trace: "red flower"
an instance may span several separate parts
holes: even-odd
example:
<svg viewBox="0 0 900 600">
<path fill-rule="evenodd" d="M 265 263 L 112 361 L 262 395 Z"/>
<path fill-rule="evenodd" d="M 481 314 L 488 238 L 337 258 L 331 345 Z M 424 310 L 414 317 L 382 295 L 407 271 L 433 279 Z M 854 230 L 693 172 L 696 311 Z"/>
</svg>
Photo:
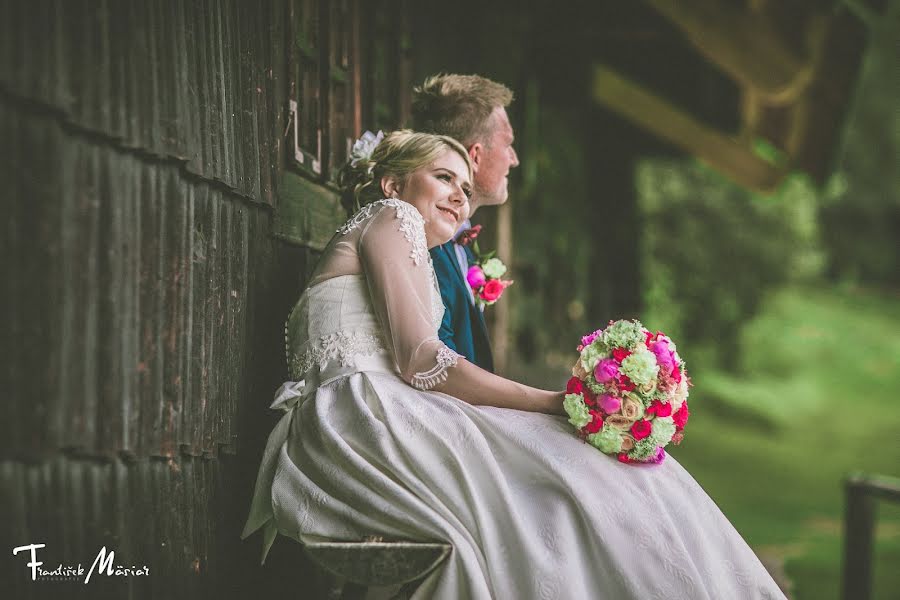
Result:
<svg viewBox="0 0 900 600">
<path fill-rule="evenodd" d="M 651 404 L 646 410 L 647 414 L 655 415 L 657 417 L 666 417 L 671 416 L 672 412 L 672 405 L 668 403 L 663 404 L 660 400 L 654 400 Z"/>
<path fill-rule="evenodd" d="M 585 387 L 583 390 L 583 398 L 585 403 L 589 406 L 594 406 L 596 402 L 596 396 L 589 388 Z"/>
<path fill-rule="evenodd" d="M 616 347 L 618 348 L 613 349 L 612 354 L 614 359 L 621 364 L 624 359 L 632 353 L 631 351 L 621 347 Z"/>
<path fill-rule="evenodd" d="M 584 428 L 586 432 L 591 434 L 596 433 L 602 429 L 604 423 L 601 412 L 596 410 L 591 410 L 589 411 L 592 416 L 592 420 Z"/>
<path fill-rule="evenodd" d="M 675 367 L 672 371 L 672 376 L 671 374 L 672 379 L 677 383 L 680 383 L 682 378 L 681 367 L 679 366 L 675 366 Z"/>
<path fill-rule="evenodd" d="M 632 426 L 630 431 L 635 440 L 640 440 L 649 436 L 653 430 L 650 421 L 643 419 L 638 419 Z"/>
<path fill-rule="evenodd" d="M 645 331 L 645 345 L 649 348 L 654 335 L 649 332 L 650 331 Z"/>
<path fill-rule="evenodd" d="M 474 225 L 473 227 L 462 232 L 457 238 L 457 243 L 461 245 L 466 246 L 477 238 L 482 228 L 482 225 Z"/>
<path fill-rule="evenodd" d="M 679 409 L 672 415 L 674 423 L 676 426 L 676 430 L 679 431 L 683 429 L 690 415 L 687 401 L 685 401 Z"/>
<path fill-rule="evenodd" d="M 617 459 L 621 462 L 625 464 L 629 464 L 633 462 L 631 459 L 629 459 L 626 453 L 621 453 L 617 455 Z"/>
<path fill-rule="evenodd" d="M 567 383 L 566 390 L 566 394 L 583 394 L 584 388 L 582 381 L 576 377 L 573 376 Z"/>
<path fill-rule="evenodd" d="M 482 289 L 479 293 L 481 299 L 487 302 L 493 302 L 500 298 L 505 287 L 501 281 L 496 279 L 488 280 Z"/>
<path fill-rule="evenodd" d="M 619 390 L 627 392 L 632 391 L 636 388 L 636 385 L 631 381 L 629 377 L 623 374 L 618 379 L 618 386 Z"/>
</svg>

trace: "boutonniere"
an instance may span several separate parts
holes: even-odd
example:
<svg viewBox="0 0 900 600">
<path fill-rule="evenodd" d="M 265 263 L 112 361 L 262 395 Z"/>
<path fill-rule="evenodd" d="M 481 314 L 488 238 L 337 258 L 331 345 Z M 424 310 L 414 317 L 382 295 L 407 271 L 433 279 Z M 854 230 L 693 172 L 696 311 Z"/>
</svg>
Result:
<svg viewBox="0 0 900 600">
<path fill-rule="evenodd" d="M 496 258 L 494 251 L 482 254 L 476 240 L 481 230 L 481 225 L 476 225 L 460 234 L 456 242 L 466 247 L 470 245 L 476 258 L 475 263 L 470 266 L 466 274 L 467 281 L 474 292 L 476 303 L 480 305 L 492 305 L 500 298 L 507 287 L 513 284 L 513 280 L 505 280 L 500 278 L 507 272 L 507 267 L 500 259 Z"/>
</svg>

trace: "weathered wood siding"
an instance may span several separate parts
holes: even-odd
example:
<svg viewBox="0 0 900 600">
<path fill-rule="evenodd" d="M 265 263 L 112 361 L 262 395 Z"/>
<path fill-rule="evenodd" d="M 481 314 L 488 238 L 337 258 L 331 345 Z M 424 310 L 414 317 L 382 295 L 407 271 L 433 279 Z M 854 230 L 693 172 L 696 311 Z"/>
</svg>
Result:
<svg viewBox="0 0 900 600">
<path fill-rule="evenodd" d="M 273 179 L 278 167 L 276 142 L 280 140 L 284 100 L 274 84 L 286 59 L 284 51 L 285 1 L 245 2 L 230 0 L 116 2 L 112 0 L 5 0 L 0 3 L 0 71 L 3 85 L 9 92 L 58 111 L 68 123 L 144 153 L 186 161 L 188 171 L 226 184 L 236 193 L 256 201 L 272 203 Z"/>
<path fill-rule="evenodd" d="M 234 416 L 247 384 L 246 353 L 247 329 L 254 321 L 248 309 L 250 289 L 256 287 L 252 266 L 266 245 L 271 217 L 233 194 L 201 180 L 191 179 L 179 165 L 111 147 L 104 141 L 66 132 L 57 119 L 2 110 L 4 138 L 21 151 L 11 166 L 14 177 L 7 187 L 15 200 L 6 216 L 11 230 L 21 237 L 9 258 L 8 295 L 26 300 L 14 308 L 14 321 L 25 328 L 23 344 L 13 356 L 15 385 L 29 402 L 14 402 L 15 418 L 3 421 L 2 454 L 33 458 L 67 447 L 86 455 L 112 458 L 117 455 L 171 457 L 180 453 L 210 457 L 235 441 Z"/>
<path fill-rule="evenodd" d="M 4 417 L 0 423 L 0 509 L 5 509 L 0 534 L 5 558 L 0 565 L 5 597 L 163 598 L 268 595 L 297 577 L 307 587 L 297 597 L 316 597 L 316 586 L 298 550 L 290 573 L 277 578 L 258 567 L 259 538 L 243 544 L 239 539 L 264 441 L 276 418 L 264 410 L 285 374 L 282 325 L 311 268 L 326 225 L 341 217 L 331 194 L 317 193 L 313 213 L 324 217 L 305 222 L 288 245 L 274 234 L 279 183 L 287 177 L 283 144 L 289 91 L 287 0 L 122 2 L 77 0 L 0 1 L 0 186 L 4 213 L 2 318 Z M 31 543 L 46 543 L 40 558 L 50 570 L 60 563 L 90 565 L 102 545 L 115 550 L 117 564 L 150 566 L 150 577 L 32 583 L 24 555 L 12 556 L 11 548 Z M 303 187 L 293 186 L 292 211 L 304 205 Z"/>
</svg>

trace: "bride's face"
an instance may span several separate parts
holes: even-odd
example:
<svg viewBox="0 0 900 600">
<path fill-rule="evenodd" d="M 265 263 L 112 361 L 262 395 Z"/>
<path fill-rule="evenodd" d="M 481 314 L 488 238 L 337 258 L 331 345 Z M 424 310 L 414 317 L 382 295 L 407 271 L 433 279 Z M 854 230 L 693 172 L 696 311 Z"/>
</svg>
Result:
<svg viewBox="0 0 900 600">
<path fill-rule="evenodd" d="M 453 238 L 461 223 L 469 216 L 469 199 L 472 189 L 466 162 L 457 152 L 448 149 L 445 153 L 429 165 L 411 173 L 405 180 L 397 185 L 396 194 L 399 198 L 415 206 L 424 218 L 427 244 L 429 248 L 443 244 Z"/>
</svg>

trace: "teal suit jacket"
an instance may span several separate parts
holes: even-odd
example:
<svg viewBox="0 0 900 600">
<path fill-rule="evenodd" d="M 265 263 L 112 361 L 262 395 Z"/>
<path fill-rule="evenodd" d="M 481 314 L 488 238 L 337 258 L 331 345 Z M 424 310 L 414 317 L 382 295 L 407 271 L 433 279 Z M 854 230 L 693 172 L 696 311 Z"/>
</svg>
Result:
<svg viewBox="0 0 900 600">
<path fill-rule="evenodd" d="M 486 326 L 482 312 L 472 301 L 455 253 L 454 242 L 449 242 L 430 250 L 432 260 L 445 309 L 443 320 L 439 332 L 440 339 L 449 347 L 483 369 L 493 372 L 493 360 Z M 473 257 L 469 248 L 464 247 L 471 263 Z"/>
</svg>

